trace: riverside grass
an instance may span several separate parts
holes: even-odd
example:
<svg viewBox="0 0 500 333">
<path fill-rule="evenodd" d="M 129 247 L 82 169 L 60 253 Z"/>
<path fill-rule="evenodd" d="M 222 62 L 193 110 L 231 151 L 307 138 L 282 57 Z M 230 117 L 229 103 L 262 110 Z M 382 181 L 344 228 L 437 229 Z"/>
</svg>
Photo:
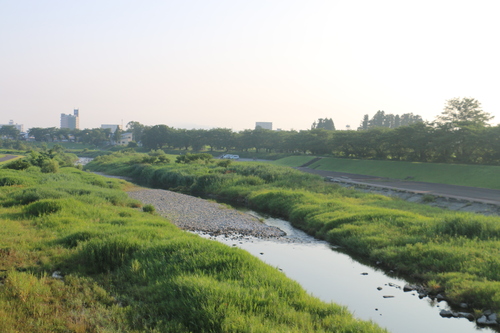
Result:
<svg viewBox="0 0 500 333">
<path fill-rule="evenodd" d="M 417 181 L 446 184 L 488 188 L 495 189 L 500 189 L 500 179 L 498 175 L 500 172 L 500 166 L 490 165 L 473 165 L 438 163 L 431 163 L 373 160 L 347 159 L 325 157 L 310 165 L 309 168 L 328 171 L 334 171 L 399 179 L 405 179 L 410 176 L 412 181 Z M 299 167 L 315 157 L 309 157 L 291 156 L 270 163 L 286 166 Z"/>
<path fill-rule="evenodd" d="M 457 304 L 466 303 L 477 311 L 490 309 L 500 311 L 500 218 L 466 213 L 460 213 L 406 202 L 399 199 L 355 191 L 324 182 L 321 177 L 300 172 L 290 168 L 258 163 L 234 163 L 225 168 L 218 166 L 217 163 L 180 165 L 176 164 L 154 165 L 127 163 L 135 158 L 122 153 L 104 159 L 98 159 L 88 165 L 89 169 L 130 176 L 144 185 L 180 191 L 196 195 L 213 195 L 222 200 L 243 203 L 255 210 L 288 219 L 295 226 L 317 237 L 341 246 L 353 255 L 361 256 L 374 263 L 381 262 L 384 267 L 398 272 L 423 283 L 434 293 L 445 293 L 450 302 Z"/>
<path fill-rule="evenodd" d="M 282 273 L 242 250 L 204 239 L 196 235 L 180 230 L 165 219 L 140 209 L 142 204 L 129 198 L 122 188 L 130 185 L 120 180 L 106 178 L 73 168 L 62 168 L 58 174 L 43 174 L 33 168 L 22 171 L 0 169 L 0 178 L 5 179 L 0 190 L 0 332 L 354 332 L 378 333 L 386 331 L 371 323 L 355 319 L 345 308 L 331 303 L 325 303 L 309 295 L 295 282 L 285 277 Z"/>
</svg>

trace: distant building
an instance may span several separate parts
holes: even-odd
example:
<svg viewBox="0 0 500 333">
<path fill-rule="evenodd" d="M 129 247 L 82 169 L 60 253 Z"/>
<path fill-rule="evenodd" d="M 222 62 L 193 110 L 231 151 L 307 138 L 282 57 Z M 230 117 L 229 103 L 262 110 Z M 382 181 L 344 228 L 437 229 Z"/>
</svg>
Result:
<svg viewBox="0 0 500 333">
<path fill-rule="evenodd" d="M 74 113 L 73 115 L 69 114 L 61 114 L 61 124 L 60 128 L 79 129 L 79 109 L 74 109 Z"/>
<path fill-rule="evenodd" d="M 265 129 L 272 130 L 272 122 L 256 122 L 256 126 L 255 127 L 256 129 L 259 128 Z"/>
<path fill-rule="evenodd" d="M 129 142 L 133 141 L 133 134 L 128 132 L 121 134 L 121 138 L 119 142 L 116 143 L 119 145 L 128 145 Z"/>
<path fill-rule="evenodd" d="M 111 131 L 111 133 L 115 133 L 117 129 L 118 130 L 122 130 L 121 125 L 107 124 L 102 124 L 101 127 L 101 129 L 110 129 Z"/>
<path fill-rule="evenodd" d="M 4 126 L 14 126 L 14 128 L 21 132 L 24 132 L 24 125 L 20 124 L 14 124 L 14 122 L 15 121 L 11 120 L 10 119 L 9 124 L 0 124 L 0 128 Z"/>
</svg>

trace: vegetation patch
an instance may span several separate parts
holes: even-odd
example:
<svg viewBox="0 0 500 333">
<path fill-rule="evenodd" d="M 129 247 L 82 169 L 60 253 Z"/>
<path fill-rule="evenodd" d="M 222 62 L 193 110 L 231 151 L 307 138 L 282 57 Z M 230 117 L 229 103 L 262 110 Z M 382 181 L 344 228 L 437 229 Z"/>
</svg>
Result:
<svg viewBox="0 0 500 333">
<path fill-rule="evenodd" d="M 361 256 L 373 262 L 380 262 L 386 268 L 419 280 L 434 291 L 444 293 L 450 302 L 460 303 L 465 302 L 479 310 L 491 309 L 500 311 L 500 303 L 495 295 L 500 294 L 500 257 L 497 252 L 500 247 L 499 217 L 489 217 L 467 213 L 459 213 L 405 202 L 399 199 L 355 191 L 324 182 L 321 177 L 304 173 L 285 167 L 260 163 L 234 163 L 224 169 L 214 162 L 184 164 L 174 163 L 162 165 L 136 165 L 123 174 L 133 177 L 144 185 L 176 190 L 182 188 L 183 192 L 198 195 L 212 195 L 224 200 L 247 204 L 258 211 L 286 218 L 296 226 L 319 238 L 324 239 L 355 255 Z M 98 161 L 88 164 L 89 169 L 118 170 L 125 162 L 120 154 L 115 159 L 112 155 L 105 163 Z M 330 159 L 335 162 L 353 161 L 349 160 Z M 328 165 L 325 158 L 321 160 L 322 165 Z M 367 164 L 380 161 L 359 161 Z M 471 288 L 470 280 L 474 282 L 477 287 Z"/>
<path fill-rule="evenodd" d="M 250 328 L 256 332 L 387 332 L 372 323 L 355 319 L 344 307 L 322 302 L 306 293 L 296 282 L 290 280 L 275 268 L 269 266 L 242 250 L 226 246 L 180 230 L 163 218 L 134 208 L 138 203 L 130 200 L 122 190 L 124 182 L 71 168 L 62 168 L 56 173 L 33 172 L 28 170 L 6 170 L 9 176 L 30 180 L 0 187 L 0 281 L 0 326 L 2 331 L 16 332 L 246 332 Z M 178 164 L 177 182 L 196 184 L 197 176 L 187 176 L 192 167 L 199 175 L 208 175 L 209 165 L 195 164 Z M 148 175 L 148 181 L 166 182 L 170 179 L 156 180 L 162 173 L 158 165 L 140 163 L 141 167 L 127 163 L 122 169 Z M 197 189 L 218 188 L 207 181 L 199 184 Z M 229 184 L 235 176 L 227 173 Z M 261 185 L 268 181 L 259 177 Z M 225 167 L 214 166 L 222 172 Z"/>
</svg>

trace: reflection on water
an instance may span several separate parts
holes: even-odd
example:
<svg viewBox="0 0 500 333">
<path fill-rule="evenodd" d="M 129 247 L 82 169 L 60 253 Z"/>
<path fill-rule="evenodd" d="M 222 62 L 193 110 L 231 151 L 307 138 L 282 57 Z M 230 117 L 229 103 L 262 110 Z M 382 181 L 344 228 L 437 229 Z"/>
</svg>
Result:
<svg viewBox="0 0 500 333">
<path fill-rule="evenodd" d="M 279 219 L 267 218 L 264 223 L 280 228 L 288 234 L 283 240 L 263 240 L 250 237 L 241 237 L 229 238 L 220 236 L 215 239 L 228 245 L 244 249 L 271 265 L 280 269 L 289 277 L 297 281 L 311 294 L 325 301 L 345 305 L 357 317 L 364 320 L 371 320 L 394 333 L 448 333 L 495 332 L 491 329 L 476 327 L 475 323 L 463 318 L 442 318 L 438 313 L 443 309 L 449 309 L 447 302 L 435 302 L 428 298 L 420 299 L 416 292 L 404 292 L 403 287 L 407 283 L 403 280 L 387 276 L 383 272 L 357 262 L 347 255 L 334 250 L 328 243 L 316 239 L 293 227 L 287 222 Z"/>
</svg>

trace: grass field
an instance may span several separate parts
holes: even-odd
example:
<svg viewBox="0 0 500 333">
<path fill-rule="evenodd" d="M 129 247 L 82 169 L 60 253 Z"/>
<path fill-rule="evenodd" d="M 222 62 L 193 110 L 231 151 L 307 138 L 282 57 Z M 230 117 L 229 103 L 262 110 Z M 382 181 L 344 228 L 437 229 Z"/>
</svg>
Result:
<svg viewBox="0 0 500 333">
<path fill-rule="evenodd" d="M 308 166 L 311 168 L 319 170 L 334 171 L 391 178 L 398 179 L 404 179 L 408 177 L 413 177 L 411 181 L 417 181 L 457 185 L 487 188 L 496 189 L 500 189 L 500 166 L 480 165 L 447 164 L 391 161 L 367 160 L 328 158 L 324 158 Z M 273 162 L 273 164 L 295 167 L 299 166 L 303 164 L 314 157 L 289 157 Z"/>
<path fill-rule="evenodd" d="M 291 157 L 287 157 L 271 162 L 272 164 L 282 166 L 297 167 L 302 165 L 314 159 L 316 157 L 314 156 L 289 156 Z"/>
</svg>

